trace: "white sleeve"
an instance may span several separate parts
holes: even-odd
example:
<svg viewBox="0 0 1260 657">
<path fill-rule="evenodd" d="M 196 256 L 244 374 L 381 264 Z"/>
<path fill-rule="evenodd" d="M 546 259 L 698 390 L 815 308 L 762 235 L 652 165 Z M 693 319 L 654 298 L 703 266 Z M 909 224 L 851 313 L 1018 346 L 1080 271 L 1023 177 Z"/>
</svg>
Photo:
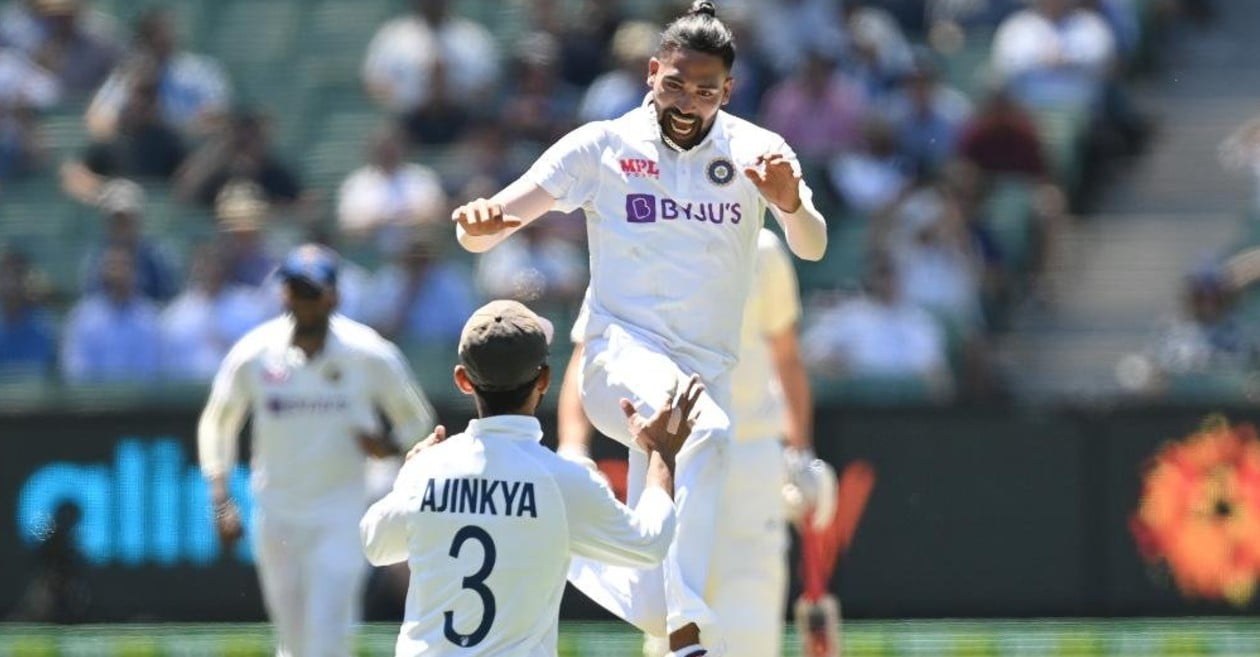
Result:
<svg viewBox="0 0 1260 657">
<path fill-rule="evenodd" d="M 392 425 L 394 437 L 404 450 L 423 439 L 434 426 L 435 414 L 431 405 L 415 381 L 409 366 L 398 348 L 385 341 L 380 355 L 372 359 L 373 371 L 374 398 Z"/>
<path fill-rule="evenodd" d="M 201 471 L 207 478 L 227 474 L 236 464 L 239 433 L 249 407 L 248 381 L 244 365 L 248 362 L 247 352 L 240 343 L 224 359 L 214 380 L 209 398 L 200 418 L 198 426 L 198 448 Z"/>
<path fill-rule="evenodd" d="M 606 484 L 597 474 L 579 466 L 573 466 L 584 474 L 572 477 L 570 489 L 565 491 L 566 507 L 568 511 L 572 554 L 613 565 L 641 568 L 653 567 L 664 560 L 675 532 L 675 507 L 668 494 L 659 488 L 651 487 L 645 490 L 636 508 L 632 510 L 618 501 Z"/>
<path fill-rule="evenodd" d="M 584 205 L 597 191 L 600 176 L 598 170 L 604 130 L 602 121 L 586 124 L 572 131 L 548 148 L 522 177 L 539 186 L 556 199 L 555 211 L 570 212 Z"/>
<path fill-rule="evenodd" d="M 397 488 L 370 506 L 360 521 L 360 534 L 364 555 L 373 566 L 383 566 L 406 561 L 408 554 L 408 536 L 407 525 L 411 507 L 407 494 Z"/>
<path fill-rule="evenodd" d="M 761 295 L 759 307 L 761 314 L 757 319 L 759 331 L 763 336 L 774 336 L 796 323 L 801 316 L 801 305 L 797 279 L 791 260 L 778 238 L 774 237 L 770 245 L 760 248 L 758 263 L 758 284 L 756 288 Z"/>
<path fill-rule="evenodd" d="M 781 140 L 774 150 L 782 154 L 788 160 L 797 176 L 801 176 L 798 185 L 800 205 L 795 212 L 787 213 L 770 203 L 766 203 L 772 214 L 782 227 L 789 248 L 794 254 L 803 259 L 814 261 L 820 260 L 825 253 L 828 240 L 826 221 L 813 203 L 813 192 L 804 179 L 799 159 L 793 149 L 785 141 Z"/>
</svg>

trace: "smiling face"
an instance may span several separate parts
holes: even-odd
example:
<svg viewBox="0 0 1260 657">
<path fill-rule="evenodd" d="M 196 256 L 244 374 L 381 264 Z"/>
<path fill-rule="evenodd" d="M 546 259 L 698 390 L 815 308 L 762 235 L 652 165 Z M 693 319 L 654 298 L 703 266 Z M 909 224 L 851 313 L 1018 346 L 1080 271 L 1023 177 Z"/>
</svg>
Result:
<svg viewBox="0 0 1260 657">
<path fill-rule="evenodd" d="M 712 126 L 721 107 L 729 102 L 733 79 L 719 56 L 684 49 L 670 49 L 649 60 L 648 80 L 662 133 L 681 148 L 690 148 L 699 142 Z"/>
</svg>

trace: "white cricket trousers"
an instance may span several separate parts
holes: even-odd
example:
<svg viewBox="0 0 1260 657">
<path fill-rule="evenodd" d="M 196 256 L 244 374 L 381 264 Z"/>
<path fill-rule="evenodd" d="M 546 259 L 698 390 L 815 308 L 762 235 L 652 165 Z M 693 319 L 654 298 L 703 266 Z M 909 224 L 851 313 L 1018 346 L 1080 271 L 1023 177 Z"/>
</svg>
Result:
<svg viewBox="0 0 1260 657">
<path fill-rule="evenodd" d="M 291 520 L 254 507 L 253 543 L 264 602 L 276 633 L 278 657 L 347 657 L 352 654 L 351 640 L 358 617 L 360 599 L 367 569 L 360 544 L 358 528 L 359 512 L 338 510 L 312 520 Z"/>
<path fill-rule="evenodd" d="M 730 438 L 730 422 L 724 408 L 729 388 L 727 380 L 705 381 L 707 390 L 697 405 L 699 417 L 683 450 L 677 455 L 675 476 L 676 534 L 662 567 L 645 570 L 608 566 L 585 559 L 575 558 L 569 574 L 573 584 L 596 602 L 650 634 L 662 636 L 695 622 L 700 629 L 702 641 L 714 657 L 722 655 L 724 629 L 705 594 L 715 542 L 720 494 L 726 469 L 726 451 Z M 643 416 L 651 415 L 664 401 L 677 381 L 679 393 L 691 372 L 685 371 L 659 347 L 645 343 L 613 324 L 601 337 L 588 341 L 584 349 L 580 387 L 584 408 L 593 425 L 602 433 L 630 447 L 626 502 L 633 508 L 644 490 L 648 456 L 634 445 L 618 400 L 628 398 Z"/>
<path fill-rule="evenodd" d="M 754 442 L 732 442 L 729 451 L 728 468 L 719 508 L 716 550 L 712 561 L 708 596 L 725 630 L 728 657 L 778 657 L 781 652 L 787 590 L 787 539 L 785 511 L 782 490 L 786 476 L 781 444 L 777 436 Z"/>
</svg>

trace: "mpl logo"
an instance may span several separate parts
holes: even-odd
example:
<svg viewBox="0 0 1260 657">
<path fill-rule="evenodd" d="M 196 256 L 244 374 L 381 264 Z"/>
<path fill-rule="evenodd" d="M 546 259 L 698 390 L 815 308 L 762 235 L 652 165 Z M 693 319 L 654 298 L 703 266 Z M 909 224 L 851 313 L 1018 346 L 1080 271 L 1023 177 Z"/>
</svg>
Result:
<svg viewBox="0 0 1260 657">
<path fill-rule="evenodd" d="M 619 160 L 621 171 L 629 177 L 648 177 L 660 179 L 660 172 L 656 162 L 652 160 L 637 158 L 623 158 Z"/>
</svg>

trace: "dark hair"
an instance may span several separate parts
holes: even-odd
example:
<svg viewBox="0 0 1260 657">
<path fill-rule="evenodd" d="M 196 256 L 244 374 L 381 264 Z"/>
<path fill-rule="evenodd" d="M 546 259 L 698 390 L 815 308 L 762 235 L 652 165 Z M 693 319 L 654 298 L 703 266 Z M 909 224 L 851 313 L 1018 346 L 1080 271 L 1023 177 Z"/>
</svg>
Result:
<svg viewBox="0 0 1260 657">
<path fill-rule="evenodd" d="M 729 28 L 717 18 L 715 4 L 710 0 L 696 0 L 691 6 L 687 14 L 676 19 L 667 26 L 662 36 L 658 54 L 681 49 L 691 50 L 720 57 L 728 70 L 733 66 L 736 52 L 733 35 Z"/>
<path fill-rule="evenodd" d="M 538 375 L 527 382 L 513 389 L 492 391 L 479 389 L 474 387 L 475 395 L 481 414 L 485 416 L 512 414 L 519 412 L 534 391 L 539 378 L 548 366 L 544 364 Z"/>
</svg>

